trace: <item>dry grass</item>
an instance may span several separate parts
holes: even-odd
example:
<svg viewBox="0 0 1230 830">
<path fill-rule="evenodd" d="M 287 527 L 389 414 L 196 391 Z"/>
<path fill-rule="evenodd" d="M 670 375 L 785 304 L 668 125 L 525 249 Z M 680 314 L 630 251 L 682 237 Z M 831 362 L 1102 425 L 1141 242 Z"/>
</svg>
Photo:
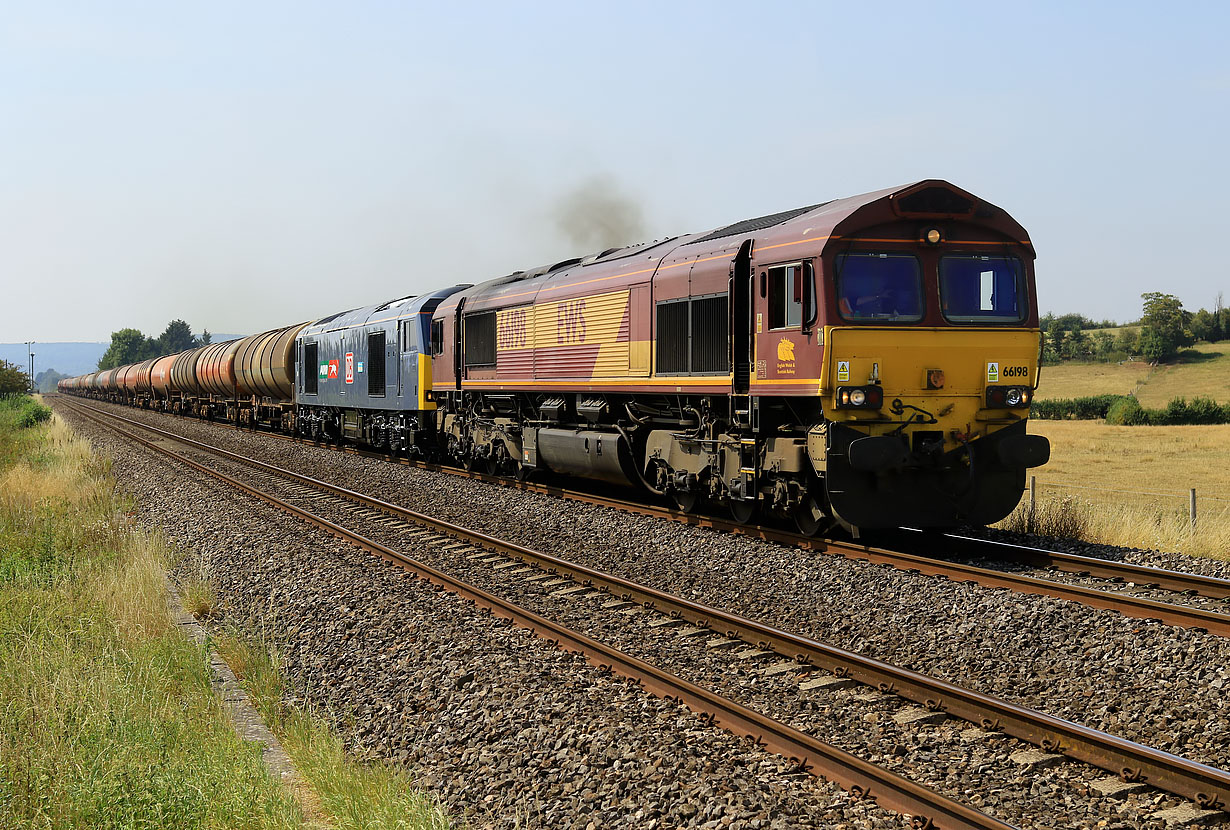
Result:
<svg viewBox="0 0 1230 830">
<path fill-rule="evenodd" d="M 216 598 L 212 587 L 208 582 L 194 579 L 182 582 L 179 586 L 183 608 L 199 621 L 211 621 L 221 616 L 217 607 Z"/>
<path fill-rule="evenodd" d="M 1181 355 L 1179 363 L 1159 366 L 1137 393 L 1137 397 L 1145 408 L 1163 408 L 1172 398 L 1183 397 L 1189 401 L 1196 396 L 1210 397 L 1220 403 L 1230 403 L 1230 342 L 1213 344 L 1199 344 Z"/>
<path fill-rule="evenodd" d="M 1183 397 L 1190 401 L 1197 396 L 1210 397 L 1222 404 L 1230 401 L 1230 342 L 1213 344 L 1201 343 L 1184 352 L 1176 363 L 1152 367 L 1148 362 L 1139 360 L 1121 363 L 1067 363 L 1042 368 L 1040 385 L 1037 394 L 1038 399 L 1057 399 L 1083 397 L 1104 394 L 1135 394 L 1142 405 L 1148 408 L 1163 408 L 1172 398 Z"/>
<path fill-rule="evenodd" d="M 1217 558 L 1230 558 L 1230 447 L 1230 426 L 1111 427 L 1095 421 L 1030 421 L 1030 432 L 1047 436 L 1053 445 L 1051 462 L 1035 471 L 1039 488 L 1038 522 L 1063 527 L 1079 527 L 1079 532 L 1054 533 L 1105 543 L 1154 548 Z M 1188 489 L 1197 489 L 1198 527 L 1193 535 L 1188 512 Z M 1019 513 L 1005 521 L 1014 528 L 1022 525 L 1025 517 Z"/>
<path fill-rule="evenodd" d="M 1134 361 L 1121 364 L 1109 363 L 1065 363 L 1058 365 L 1041 367 L 1041 382 L 1037 391 L 1037 399 L 1064 399 L 1107 394 L 1126 394 L 1132 391 L 1148 378 L 1152 370 L 1148 362 Z"/>
</svg>

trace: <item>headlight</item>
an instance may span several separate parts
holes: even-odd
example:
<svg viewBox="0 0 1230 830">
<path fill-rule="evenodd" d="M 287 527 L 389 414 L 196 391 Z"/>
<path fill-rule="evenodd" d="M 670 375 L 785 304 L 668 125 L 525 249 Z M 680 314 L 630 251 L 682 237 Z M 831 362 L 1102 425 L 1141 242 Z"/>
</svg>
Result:
<svg viewBox="0 0 1230 830">
<path fill-rule="evenodd" d="M 991 409 L 1018 408 L 1029 407 L 1032 395 L 1032 388 L 1027 386 L 987 386 L 986 391 L 986 407 Z"/>
<path fill-rule="evenodd" d="M 861 387 L 838 387 L 836 399 L 837 408 L 842 409 L 858 408 L 867 409 L 880 409 L 883 404 L 883 391 L 880 386 L 870 385 Z"/>
</svg>

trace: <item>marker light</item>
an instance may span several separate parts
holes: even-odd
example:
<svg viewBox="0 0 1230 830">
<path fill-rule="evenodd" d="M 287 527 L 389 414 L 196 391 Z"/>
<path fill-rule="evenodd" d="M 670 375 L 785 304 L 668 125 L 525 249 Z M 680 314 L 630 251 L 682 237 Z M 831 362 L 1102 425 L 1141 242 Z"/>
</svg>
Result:
<svg viewBox="0 0 1230 830">
<path fill-rule="evenodd" d="M 936 228 L 930 228 L 925 233 L 924 238 L 927 243 L 934 245 L 939 243 L 942 239 L 942 234 L 940 230 Z"/>
</svg>

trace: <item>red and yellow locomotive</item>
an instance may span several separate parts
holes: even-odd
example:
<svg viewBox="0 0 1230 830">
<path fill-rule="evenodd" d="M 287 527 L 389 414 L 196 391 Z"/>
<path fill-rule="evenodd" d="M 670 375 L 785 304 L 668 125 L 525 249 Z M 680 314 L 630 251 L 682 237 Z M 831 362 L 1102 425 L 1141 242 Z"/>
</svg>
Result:
<svg viewBox="0 0 1230 830">
<path fill-rule="evenodd" d="M 518 476 L 540 469 L 644 487 L 692 510 L 701 502 L 723 506 L 743 522 L 762 512 L 792 518 L 805 533 L 840 525 L 852 528 L 986 524 L 1007 516 L 1020 500 L 1026 468 L 1045 463 L 1050 451 L 1045 438 L 1026 434 L 1028 407 L 1037 382 L 1039 335 L 1033 272 L 1034 251 L 1026 233 L 1005 211 L 941 180 L 928 181 L 757 218 L 708 232 L 607 251 L 490 281 L 449 296 L 434 312 L 431 349 L 437 438 L 456 461 Z"/>
</svg>

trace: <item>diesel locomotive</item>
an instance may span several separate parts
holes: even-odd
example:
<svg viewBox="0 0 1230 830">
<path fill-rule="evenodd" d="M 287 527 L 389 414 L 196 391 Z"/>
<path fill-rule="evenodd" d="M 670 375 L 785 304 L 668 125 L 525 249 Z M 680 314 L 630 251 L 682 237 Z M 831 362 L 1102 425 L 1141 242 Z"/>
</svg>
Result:
<svg viewBox="0 0 1230 830">
<path fill-rule="evenodd" d="M 493 279 L 333 315 L 320 320 L 63 382 L 62 389 L 165 410 L 447 460 L 496 474 L 524 477 L 543 470 L 618 484 L 671 500 L 684 510 L 723 508 L 741 521 L 777 515 L 810 535 L 833 528 L 932 527 L 993 523 L 1007 516 L 1021 499 L 1026 469 L 1046 463 L 1049 443 L 1025 430 L 1036 381 L 1040 340 L 1031 243 L 1025 230 L 1003 210 L 942 180 L 927 181 L 755 218 L 705 232 L 604 251 Z"/>
</svg>

